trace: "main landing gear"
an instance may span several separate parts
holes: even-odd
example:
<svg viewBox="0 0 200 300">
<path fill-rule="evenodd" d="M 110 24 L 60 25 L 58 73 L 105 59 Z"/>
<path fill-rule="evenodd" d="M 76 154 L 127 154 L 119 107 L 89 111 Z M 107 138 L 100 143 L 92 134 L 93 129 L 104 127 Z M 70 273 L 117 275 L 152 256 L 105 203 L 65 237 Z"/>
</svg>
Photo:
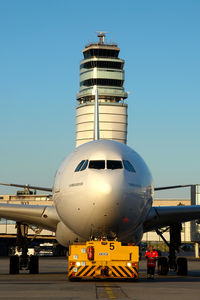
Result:
<svg viewBox="0 0 200 300">
<path fill-rule="evenodd" d="M 21 249 L 21 255 L 14 255 L 10 256 L 10 274 L 19 274 L 20 269 L 21 270 L 29 270 L 30 275 L 31 274 L 38 274 L 39 270 L 39 263 L 38 256 L 30 255 L 28 255 L 28 240 L 27 236 L 28 232 L 28 225 L 18 222 L 16 223 L 17 231 L 17 250 L 20 251 Z"/>
<path fill-rule="evenodd" d="M 184 276 L 188 275 L 188 268 L 187 259 L 183 257 L 176 257 L 176 252 L 178 252 L 181 244 L 181 233 L 182 227 L 181 223 L 177 223 L 175 224 L 170 226 L 170 227 L 162 231 L 160 230 L 156 230 L 157 234 L 160 235 L 163 240 L 167 245 L 169 248 L 169 257 L 159 257 L 158 262 L 158 274 L 161 275 L 167 275 L 169 271 L 169 270 L 173 271 L 177 273 L 177 275 Z M 170 230 L 170 242 L 168 243 L 164 237 L 163 234 L 168 229 Z"/>
</svg>

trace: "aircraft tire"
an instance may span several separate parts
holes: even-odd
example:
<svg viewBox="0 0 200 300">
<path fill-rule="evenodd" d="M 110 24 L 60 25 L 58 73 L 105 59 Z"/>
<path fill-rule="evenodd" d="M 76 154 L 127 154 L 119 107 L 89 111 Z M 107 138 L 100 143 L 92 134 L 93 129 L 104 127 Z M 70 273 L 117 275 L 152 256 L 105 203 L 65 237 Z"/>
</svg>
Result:
<svg viewBox="0 0 200 300">
<path fill-rule="evenodd" d="M 187 276 L 188 272 L 188 268 L 187 259 L 183 257 L 179 257 L 177 260 L 177 275 L 182 276 Z"/>
<path fill-rule="evenodd" d="M 167 275 L 169 270 L 169 267 L 168 262 L 166 257 L 159 257 L 158 260 L 158 275 Z"/>
<path fill-rule="evenodd" d="M 10 266 L 9 273 L 12 274 L 19 274 L 19 256 L 15 255 L 16 256 L 11 256 L 10 259 Z"/>
<path fill-rule="evenodd" d="M 32 274 L 38 274 L 39 272 L 39 260 L 38 256 L 30 256 L 29 267 L 29 273 Z"/>
</svg>

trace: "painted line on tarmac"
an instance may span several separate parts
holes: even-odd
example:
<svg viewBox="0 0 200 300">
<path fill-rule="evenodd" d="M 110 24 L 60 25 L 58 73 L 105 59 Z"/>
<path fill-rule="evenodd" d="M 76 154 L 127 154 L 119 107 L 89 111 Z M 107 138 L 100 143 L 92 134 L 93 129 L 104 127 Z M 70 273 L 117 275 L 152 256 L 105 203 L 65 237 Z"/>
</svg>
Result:
<svg viewBox="0 0 200 300">
<path fill-rule="evenodd" d="M 105 289 L 110 300 L 111 299 L 116 299 L 116 297 L 113 292 L 109 284 L 108 283 L 104 283 Z"/>
</svg>

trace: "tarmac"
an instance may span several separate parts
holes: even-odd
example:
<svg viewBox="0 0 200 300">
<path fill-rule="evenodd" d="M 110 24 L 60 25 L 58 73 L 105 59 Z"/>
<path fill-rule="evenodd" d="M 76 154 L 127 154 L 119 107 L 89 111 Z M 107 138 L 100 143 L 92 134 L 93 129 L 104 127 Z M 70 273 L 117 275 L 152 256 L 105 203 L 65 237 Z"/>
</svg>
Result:
<svg viewBox="0 0 200 300">
<path fill-rule="evenodd" d="M 9 258 L 0 258 L 0 299 L 55 299 L 62 300 L 95 299 L 125 299 L 144 300 L 159 299 L 163 300 L 168 299 L 182 299 L 180 300 L 190 299 L 195 300 L 200 298 L 200 260 L 196 260 L 190 257 L 188 263 L 188 276 L 182 277 L 170 272 L 168 276 L 158 276 L 156 273 L 154 281 L 146 279 L 146 261 L 142 260 L 140 263 L 140 279 L 136 282 L 124 281 L 86 280 L 78 282 L 70 282 L 67 278 L 67 261 L 65 257 L 42 257 L 40 260 L 40 274 L 36 275 L 30 275 L 27 270 L 18 275 L 9 275 Z"/>
</svg>

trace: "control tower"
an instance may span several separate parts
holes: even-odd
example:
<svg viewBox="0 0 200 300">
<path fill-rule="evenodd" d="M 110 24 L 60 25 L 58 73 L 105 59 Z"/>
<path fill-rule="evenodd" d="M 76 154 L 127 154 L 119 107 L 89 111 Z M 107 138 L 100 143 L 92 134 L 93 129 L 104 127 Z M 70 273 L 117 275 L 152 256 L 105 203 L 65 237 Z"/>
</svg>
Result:
<svg viewBox="0 0 200 300">
<path fill-rule="evenodd" d="M 128 95 L 124 90 L 123 83 L 124 85 L 124 61 L 118 57 L 120 50 L 117 45 L 117 44 L 105 42 L 105 36 L 106 32 L 101 32 L 97 31 L 97 36 L 99 40 L 95 43 L 91 43 L 85 46 L 83 53 L 84 58 L 80 63 L 80 89 L 77 95 L 78 106 L 76 108 L 76 146 L 80 145 L 93 140 L 94 116 L 94 98 L 93 89 L 96 84 L 98 89 L 99 99 L 99 117 L 100 139 L 106 139 L 118 141 L 126 144 L 127 136 L 127 106 L 124 102 Z"/>
</svg>

